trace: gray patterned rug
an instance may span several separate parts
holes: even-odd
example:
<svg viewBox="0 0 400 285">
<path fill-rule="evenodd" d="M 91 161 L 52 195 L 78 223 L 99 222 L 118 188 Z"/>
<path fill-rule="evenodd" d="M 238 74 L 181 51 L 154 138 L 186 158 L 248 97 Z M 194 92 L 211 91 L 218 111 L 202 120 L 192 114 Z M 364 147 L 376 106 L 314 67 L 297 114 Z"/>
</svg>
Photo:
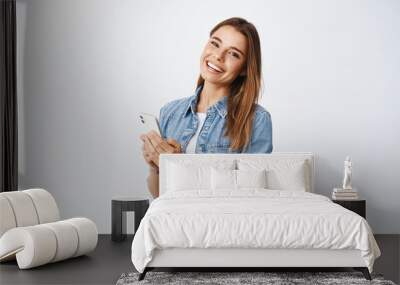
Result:
<svg viewBox="0 0 400 285">
<path fill-rule="evenodd" d="M 226 285 L 239 284 L 266 284 L 270 285 L 315 284 L 343 285 L 350 284 L 364 284 L 395 285 L 393 281 L 385 280 L 381 274 L 371 274 L 373 280 L 369 281 L 365 279 L 361 272 L 163 272 L 149 271 L 146 275 L 144 280 L 138 281 L 139 273 L 123 273 L 115 285 L 117 285 L 152 284 L 162 285 L 165 284 L 179 285 L 190 284 L 211 284 L 215 285 L 220 284 Z"/>
</svg>

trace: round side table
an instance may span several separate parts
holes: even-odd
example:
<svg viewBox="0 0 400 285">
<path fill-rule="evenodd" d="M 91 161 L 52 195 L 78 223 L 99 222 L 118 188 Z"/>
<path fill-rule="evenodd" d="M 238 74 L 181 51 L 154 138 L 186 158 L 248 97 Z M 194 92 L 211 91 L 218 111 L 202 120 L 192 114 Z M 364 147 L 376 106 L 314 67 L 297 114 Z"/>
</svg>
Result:
<svg viewBox="0 0 400 285">
<path fill-rule="evenodd" d="M 145 198 L 129 197 L 112 197 L 112 222 L 112 232 L 111 237 L 112 241 L 122 241 L 126 239 L 126 211 L 134 211 L 135 215 L 135 222 L 134 220 L 135 234 L 139 226 L 140 222 L 144 216 L 149 206 L 149 200 Z"/>
</svg>

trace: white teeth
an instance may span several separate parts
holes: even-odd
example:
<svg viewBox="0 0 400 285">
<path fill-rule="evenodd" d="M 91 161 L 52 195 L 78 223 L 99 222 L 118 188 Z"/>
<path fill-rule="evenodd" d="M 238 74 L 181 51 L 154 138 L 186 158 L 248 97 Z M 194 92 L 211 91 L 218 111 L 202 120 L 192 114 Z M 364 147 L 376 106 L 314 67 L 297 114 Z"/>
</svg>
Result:
<svg viewBox="0 0 400 285">
<path fill-rule="evenodd" d="M 207 62 L 207 65 L 213 69 L 219 72 L 221 72 L 223 71 L 216 66 L 209 62 Z"/>
</svg>

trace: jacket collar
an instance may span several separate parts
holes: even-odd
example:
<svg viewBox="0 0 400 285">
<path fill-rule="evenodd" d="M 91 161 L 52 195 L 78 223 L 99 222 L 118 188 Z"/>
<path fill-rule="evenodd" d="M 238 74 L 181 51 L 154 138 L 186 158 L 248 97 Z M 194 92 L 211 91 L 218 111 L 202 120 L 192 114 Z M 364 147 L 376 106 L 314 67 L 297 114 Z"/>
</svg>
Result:
<svg viewBox="0 0 400 285">
<path fill-rule="evenodd" d="M 187 116 L 190 110 L 194 116 L 196 113 L 196 107 L 200 96 L 199 96 L 204 85 L 200 85 L 200 86 L 196 88 L 195 94 L 190 97 L 189 96 L 189 101 L 187 106 L 185 108 L 183 113 L 183 117 Z M 224 119 L 227 113 L 227 100 L 228 96 L 225 96 L 222 98 L 209 108 L 215 108 L 220 116 Z"/>
</svg>

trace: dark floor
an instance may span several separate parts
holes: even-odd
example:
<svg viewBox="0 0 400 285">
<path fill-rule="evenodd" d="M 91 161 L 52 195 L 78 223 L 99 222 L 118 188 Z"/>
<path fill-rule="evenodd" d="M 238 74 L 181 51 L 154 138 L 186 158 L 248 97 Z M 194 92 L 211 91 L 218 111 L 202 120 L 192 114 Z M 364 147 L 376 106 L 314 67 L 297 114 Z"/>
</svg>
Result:
<svg viewBox="0 0 400 285">
<path fill-rule="evenodd" d="M 111 235 L 99 235 L 98 243 L 96 250 L 86 256 L 82 256 L 26 270 L 19 270 L 16 262 L 9 262 L 0 264 L 0 285 L 17 284 L 115 284 L 118 279 L 123 272 L 131 272 L 135 270 L 131 261 L 130 256 L 132 237 L 122 242 L 111 242 Z"/>
<path fill-rule="evenodd" d="M 119 243 L 111 241 L 110 235 L 100 235 L 98 245 L 95 251 L 87 256 L 83 256 L 27 270 L 19 270 L 15 261 L 0 264 L 0 285 L 13 284 L 115 284 L 119 277 L 124 272 L 135 271 L 130 259 L 130 253 L 132 237 L 129 237 L 126 241 Z M 399 284 L 400 274 L 400 235 L 377 235 L 375 236 L 383 255 L 375 262 L 374 272 L 380 273 L 384 274 L 385 278 L 393 281 Z"/>
</svg>

